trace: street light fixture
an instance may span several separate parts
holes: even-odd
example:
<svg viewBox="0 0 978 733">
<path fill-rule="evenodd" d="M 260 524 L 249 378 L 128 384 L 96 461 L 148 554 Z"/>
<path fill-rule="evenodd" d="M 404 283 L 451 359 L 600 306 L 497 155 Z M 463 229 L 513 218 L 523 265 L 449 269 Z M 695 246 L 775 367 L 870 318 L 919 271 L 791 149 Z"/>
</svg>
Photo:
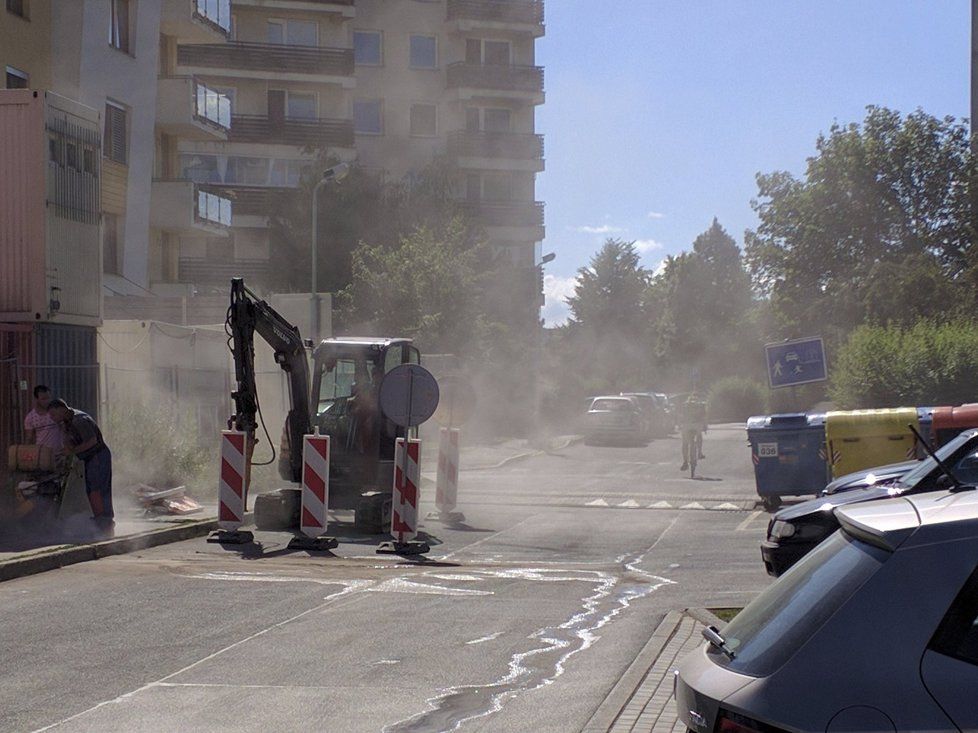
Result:
<svg viewBox="0 0 978 733">
<path fill-rule="evenodd" d="M 312 339 L 314 345 L 318 345 L 320 333 L 320 314 L 317 271 L 318 249 L 318 209 L 319 195 L 321 188 L 330 183 L 339 183 L 349 174 L 350 164 L 342 163 L 326 170 L 314 188 L 313 193 L 312 218 L 311 276 L 311 300 L 310 298 Z"/>
</svg>

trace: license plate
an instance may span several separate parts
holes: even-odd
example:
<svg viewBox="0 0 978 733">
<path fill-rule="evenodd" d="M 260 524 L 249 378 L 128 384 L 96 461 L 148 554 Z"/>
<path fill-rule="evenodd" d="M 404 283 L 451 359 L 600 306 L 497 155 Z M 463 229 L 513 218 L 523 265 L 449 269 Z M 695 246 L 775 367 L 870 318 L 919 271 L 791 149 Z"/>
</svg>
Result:
<svg viewBox="0 0 978 733">
<path fill-rule="evenodd" d="M 760 458 L 767 458 L 778 457 L 778 443 L 760 443 L 758 446 L 758 454 Z"/>
</svg>

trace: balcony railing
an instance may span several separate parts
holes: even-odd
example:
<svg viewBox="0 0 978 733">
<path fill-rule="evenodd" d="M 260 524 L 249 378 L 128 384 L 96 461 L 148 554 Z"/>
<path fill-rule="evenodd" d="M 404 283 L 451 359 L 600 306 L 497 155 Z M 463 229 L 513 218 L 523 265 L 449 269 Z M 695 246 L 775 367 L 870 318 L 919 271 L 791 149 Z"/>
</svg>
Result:
<svg viewBox="0 0 978 733">
<path fill-rule="evenodd" d="M 476 20 L 497 22 L 542 25 L 544 21 L 544 1 L 538 0 L 448 0 L 447 13 L 448 20 Z"/>
<path fill-rule="evenodd" d="M 539 202 L 481 201 L 465 201 L 462 206 L 469 214 L 487 226 L 512 227 L 544 227 L 544 204 Z"/>
<path fill-rule="evenodd" d="M 233 203 L 234 212 L 236 216 L 269 216 L 283 196 L 295 195 L 297 189 L 282 187 L 250 186 L 220 186 L 221 195 L 228 197 Z"/>
<path fill-rule="evenodd" d="M 508 133 L 467 131 L 458 131 L 450 134 L 448 141 L 449 154 L 458 157 L 500 158 L 519 160 L 542 160 L 544 153 L 543 135 Z"/>
<path fill-rule="evenodd" d="M 242 115 L 233 115 L 229 140 L 233 142 L 264 142 L 299 146 L 314 145 L 324 145 L 336 147 L 354 147 L 354 134 L 352 121 L 339 119 L 288 119 L 276 121 L 264 116 Z"/>
<path fill-rule="evenodd" d="M 211 89 L 194 78 L 194 115 L 197 119 L 227 130 L 231 125 L 231 105 L 230 100 L 227 96 Z"/>
<path fill-rule="evenodd" d="M 228 260 L 215 261 L 202 258 L 195 258 L 181 257 L 179 261 L 179 281 L 191 283 L 211 284 L 218 283 L 226 284 L 232 277 L 243 277 L 249 282 L 261 282 L 266 278 L 270 270 L 270 264 L 268 260 Z"/>
<path fill-rule="evenodd" d="M 484 65 L 459 62 L 447 66 L 447 80 L 449 88 L 471 88 L 491 90 L 543 93 L 544 85 L 544 68 L 536 66 L 498 65 Z"/>
<path fill-rule="evenodd" d="M 194 4 L 194 13 L 195 17 L 216 27 L 226 34 L 230 34 L 231 28 L 231 0 L 193 0 Z"/>
<path fill-rule="evenodd" d="M 232 204 L 229 199 L 202 187 L 196 187 L 197 201 L 195 212 L 195 220 L 202 223 L 206 223 L 229 227 L 232 221 Z"/>
<path fill-rule="evenodd" d="M 198 44 L 178 46 L 178 65 L 197 67 L 222 68 L 241 70 L 294 73 L 314 75 L 352 76 L 354 69 L 353 49 L 343 49 L 243 42 L 232 42 L 225 44 Z"/>
</svg>

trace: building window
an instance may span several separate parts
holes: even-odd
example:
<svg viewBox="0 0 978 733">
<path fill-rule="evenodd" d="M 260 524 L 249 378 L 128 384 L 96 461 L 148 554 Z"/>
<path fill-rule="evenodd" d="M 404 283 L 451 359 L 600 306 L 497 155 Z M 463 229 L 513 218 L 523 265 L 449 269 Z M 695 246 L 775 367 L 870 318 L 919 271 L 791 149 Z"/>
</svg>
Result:
<svg viewBox="0 0 978 733">
<path fill-rule="evenodd" d="M 109 42 L 111 46 L 127 53 L 130 53 L 130 0 L 110 0 L 111 6 L 109 34 Z"/>
<path fill-rule="evenodd" d="M 103 216 L 103 234 L 102 243 L 103 265 L 103 272 L 111 274 L 119 274 L 119 219 L 118 215 L 105 213 Z"/>
<path fill-rule="evenodd" d="M 6 0 L 6 10 L 10 13 L 25 19 L 29 19 L 28 9 L 29 11 L 28 0 Z"/>
<path fill-rule="evenodd" d="M 468 38 L 466 42 L 466 62 L 470 64 L 499 65 L 509 65 L 511 61 L 511 46 L 509 41 L 497 41 Z"/>
<path fill-rule="evenodd" d="M 484 110 L 484 116 L 483 129 L 487 132 L 507 133 L 511 131 L 511 110 L 503 108 L 488 108 Z"/>
<path fill-rule="evenodd" d="M 311 21 L 289 20 L 268 20 L 267 25 L 267 42 L 272 44 L 298 46 L 305 46 L 318 47 L 318 23 Z"/>
<path fill-rule="evenodd" d="M 286 116 L 290 119 L 316 119 L 318 116 L 317 94 L 313 93 L 301 93 L 288 91 L 286 97 Z"/>
<path fill-rule="evenodd" d="M 356 65 L 363 65 L 380 66 L 383 62 L 383 51 L 382 36 L 381 32 L 373 31 L 355 31 L 353 35 L 354 41 L 354 57 Z"/>
<path fill-rule="evenodd" d="M 436 136 L 436 106 L 429 104 L 415 104 L 411 106 L 410 115 L 410 134 L 416 136 Z"/>
<path fill-rule="evenodd" d="M 437 67 L 437 43 L 436 38 L 432 36 L 412 35 L 410 39 L 410 64 L 411 68 L 422 69 L 433 69 Z"/>
<path fill-rule="evenodd" d="M 63 139 L 59 136 L 53 134 L 49 136 L 48 144 L 49 154 L 49 162 L 59 166 L 64 166 L 64 146 Z"/>
<path fill-rule="evenodd" d="M 82 163 L 82 168 L 85 173 L 91 175 L 96 175 L 96 152 L 94 148 L 88 147 L 83 148 Z"/>
<path fill-rule="evenodd" d="M 354 126 L 355 133 L 366 134 L 373 134 L 378 135 L 383 134 L 382 105 L 381 100 L 360 100 L 354 102 L 353 108 Z"/>
<path fill-rule="evenodd" d="M 25 89 L 29 87 L 29 75 L 25 72 L 10 66 L 6 66 L 6 89 Z"/>
<path fill-rule="evenodd" d="M 104 157 L 123 165 L 127 164 L 127 111 L 120 106 L 107 101 L 105 109 L 105 126 L 103 140 Z"/>
</svg>

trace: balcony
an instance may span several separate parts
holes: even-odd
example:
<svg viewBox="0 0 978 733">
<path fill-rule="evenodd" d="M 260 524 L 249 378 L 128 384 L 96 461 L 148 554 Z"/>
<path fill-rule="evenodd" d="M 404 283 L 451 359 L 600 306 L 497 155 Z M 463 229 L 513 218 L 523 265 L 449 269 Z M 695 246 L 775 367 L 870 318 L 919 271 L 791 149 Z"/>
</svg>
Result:
<svg viewBox="0 0 978 733">
<path fill-rule="evenodd" d="M 231 20 L 230 0 L 164 0 L 160 20 L 160 33 L 175 37 L 181 41 L 192 43 L 212 43 L 230 38 Z"/>
<path fill-rule="evenodd" d="M 320 146 L 350 148 L 354 147 L 353 121 L 338 119 L 295 119 L 273 120 L 265 116 L 233 115 L 229 140 L 233 142 L 282 144 L 298 146 Z"/>
<path fill-rule="evenodd" d="M 473 64 L 465 62 L 458 62 L 447 66 L 447 86 L 458 93 L 459 100 L 467 100 L 476 98 L 503 99 L 520 99 L 535 104 L 544 104 L 544 68 L 535 66 Z"/>
<path fill-rule="evenodd" d="M 352 88 L 356 85 L 353 78 L 354 60 L 352 49 L 346 49 L 243 42 L 233 42 L 224 44 L 178 45 L 177 64 L 182 73 L 208 73 L 224 77 L 229 77 L 283 81 L 304 81 L 322 84 L 337 84 L 346 88 Z"/>
<path fill-rule="evenodd" d="M 211 187 L 198 184 L 188 180 L 165 180 L 157 179 L 152 181 L 150 223 L 151 227 L 180 235 L 193 236 L 228 236 L 232 218 L 232 207 L 231 200 Z"/>
<path fill-rule="evenodd" d="M 187 139 L 219 141 L 227 140 L 229 130 L 231 126 L 231 113 L 230 100 L 193 77 L 167 77 L 158 80 L 157 93 L 157 126 L 161 131 Z"/>
<path fill-rule="evenodd" d="M 486 227 L 496 230 L 488 232 L 491 239 L 521 241 L 541 241 L 544 237 L 544 203 L 537 202 L 496 201 L 461 201 L 463 210 Z"/>
<path fill-rule="evenodd" d="M 448 0 L 447 19 L 457 32 L 469 32 L 475 30 L 500 30 L 526 32 L 537 38 L 544 35 L 544 2 L 540 0 Z"/>
<path fill-rule="evenodd" d="M 544 170 L 544 141 L 542 135 L 532 134 L 467 131 L 457 131 L 448 136 L 448 151 L 459 167 L 483 170 L 516 170 L 538 172 Z"/>
<path fill-rule="evenodd" d="M 225 287 L 232 277 L 244 277 L 249 284 L 261 284 L 265 283 L 271 268 L 268 260 L 247 260 L 213 261 L 203 258 L 180 257 L 178 262 L 179 270 L 178 278 L 180 282 L 186 282 L 198 284 L 215 284 Z"/>
<path fill-rule="evenodd" d="M 355 0 L 234 0 L 235 7 L 258 7 L 268 11 L 278 10 L 283 11 L 300 11 L 309 13 L 318 12 L 336 15 L 346 19 L 352 19 L 356 16 Z"/>
</svg>

